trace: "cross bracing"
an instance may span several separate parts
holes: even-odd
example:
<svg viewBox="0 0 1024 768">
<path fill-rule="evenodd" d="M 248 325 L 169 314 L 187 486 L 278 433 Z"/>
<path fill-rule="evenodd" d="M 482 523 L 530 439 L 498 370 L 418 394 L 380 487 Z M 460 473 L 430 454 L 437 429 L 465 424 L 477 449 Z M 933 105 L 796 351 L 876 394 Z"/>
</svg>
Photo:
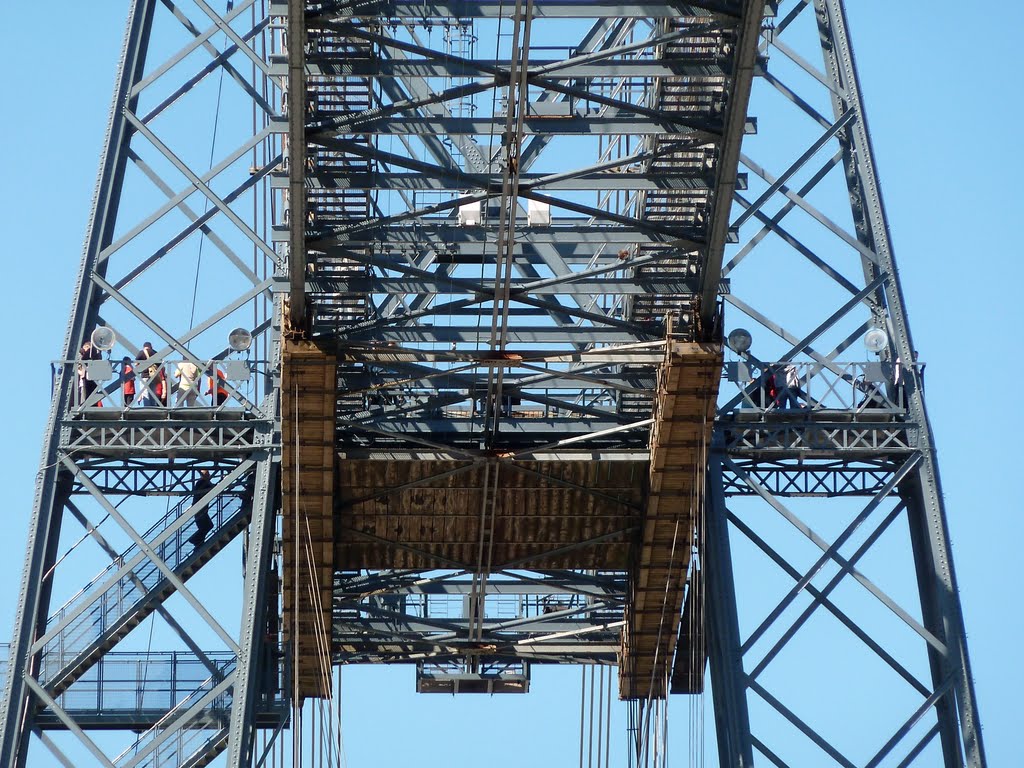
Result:
<svg viewBox="0 0 1024 768">
<path fill-rule="evenodd" d="M 250 764 L 255 729 L 299 728 L 276 701 L 330 689 L 329 674 L 310 684 L 288 647 L 310 650 L 319 663 L 408 663 L 422 692 L 526 692 L 535 664 L 620 664 L 629 697 L 650 673 L 648 695 L 701 691 L 709 657 L 721 764 L 982 764 L 984 759 L 922 390 L 892 257 L 840 2 L 786 2 L 762 29 L 756 3 L 635 4 L 369 3 L 244 3 L 222 15 L 203 2 L 135 3 L 82 274 L 56 387 L 6 697 L 2 756 L 12 766 L 43 748 L 65 765 L 77 749 L 113 765 L 203 765 L 226 750 L 229 764 Z M 653 546 L 643 517 L 669 498 L 647 472 L 684 444 L 700 478 L 687 492 L 699 514 L 684 521 L 688 567 L 674 560 L 646 587 L 629 559 Z M 170 374 L 183 362 L 225 371 L 226 404 L 122 406 L 117 360 L 153 339 L 152 369 Z M 720 299 L 726 327 L 751 327 L 755 345 L 725 365 L 717 413 L 690 436 L 672 414 L 696 395 L 677 383 L 692 343 L 721 340 Z M 157 707 L 122 707 L 105 698 L 100 671 L 155 658 L 139 630 L 158 624 L 157 641 L 187 648 L 173 662 L 196 673 Z M 892 676 L 876 719 L 832 721 L 807 702 L 862 696 L 853 680 L 821 674 L 853 666 L 858 652 Z M 243 537 L 246 567 L 236 623 L 206 609 L 201 589 Z M 205 93 L 207 108 L 246 117 L 197 153 L 175 112 Z M 97 324 L 115 329 L 119 343 L 91 393 L 80 394 L 76 351 Z M 289 490 L 312 488 L 287 478 L 290 459 L 320 469 L 322 513 L 289 530 Z M 300 425 L 313 412 L 323 423 L 317 457 L 278 422 L 278 395 Z M 269 550 L 283 473 L 284 622 L 278 626 L 280 580 Z M 276 324 L 288 314 L 286 349 L 329 357 L 328 369 L 282 365 Z M 326 645 L 302 647 L 304 626 L 287 627 L 289 604 L 318 618 Z M 792 683 L 814 665 L 791 663 L 807 646 L 829 691 L 812 695 Z M 110 751 L 87 730 L 147 727 L 146 734 Z M 308 607 L 293 596 L 295 554 L 313 561 Z M 100 561 L 85 589 L 70 565 L 90 546 Z M 256 341 L 248 356 L 231 353 L 224 330 L 250 329 Z M 215 523 L 200 547 L 184 546 L 206 504 Z M 798 382 L 786 399 L 765 384 L 789 365 Z M 859 339 L 874 328 L 886 331 L 879 355 L 862 352 Z M 204 500 L 191 499 L 201 469 L 211 470 L 213 488 Z M 854 588 L 896 624 L 868 620 Z M 670 595 L 671 609 L 643 607 L 647 589 Z M 904 578 L 898 590 L 876 572 L 880 557 Z M 772 122 L 786 108 L 801 114 L 802 130 Z M 309 397 L 290 396 L 287 381 L 317 382 Z M 813 553 L 778 537 L 777 518 Z M 776 571 L 750 585 L 754 561 Z M 847 637 L 819 632 L 824 615 Z M 748 610 L 767 584 L 781 591 Z M 756 75 L 750 115 L 744 93 Z"/>
<path fill-rule="evenodd" d="M 269 123 L 280 111 L 281 89 L 267 76 L 271 21 L 249 0 L 223 11 L 187 1 L 134 3 L 129 14 L 107 134 L 64 351 L 54 365 L 53 404 L 37 488 L 36 507 L 5 689 L 1 758 L 5 765 L 91 761 L 99 765 L 200 765 L 226 749 L 231 718 L 258 711 L 264 725 L 283 723 L 284 711 L 269 699 L 280 682 L 256 677 L 254 659 L 263 659 L 264 573 L 270 565 L 275 403 L 272 360 L 276 359 L 271 276 L 283 261 L 270 243 L 269 173 L 280 161 L 280 147 Z M 198 371 L 195 406 L 182 407 L 165 388 L 181 370 Z M 217 592 L 225 602 L 210 610 L 210 580 L 237 582 L 237 562 L 244 549 L 248 587 Z M 97 326 L 113 330 L 113 349 L 92 356 L 78 353 Z M 231 328 L 244 328 L 254 339 L 247 353 L 234 352 L 226 341 Z M 124 357 L 137 369 L 135 402 L 126 395 Z M 117 702 L 118 676 L 137 693 Z M 148 651 L 174 648 L 169 667 Z M 198 491 L 201 472 L 209 472 L 207 489 Z"/>
<path fill-rule="evenodd" d="M 748 190 L 735 190 L 731 223 L 739 235 L 722 268 L 731 290 L 724 297 L 727 328 L 748 328 L 754 344 L 728 364 L 720 403 L 707 519 L 710 671 L 715 686 L 719 756 L 722 764 L 985 765 L 985 758 L 948 543 L 932 438 L 924 404 L 924 371 L 910 337 L 842 2 L 781 3 L 778 15 L 765 29 L 759 50 L 767 61 L 750 99 L 760 130 L 744 142 L 739 168 L 748 172 Z M 765 377 L 786 372 L 779 398 L 766 397 Z M 811 701 L 843 702 L 816 710 Z"/>
<path fill-rule="evenodd" d="M 556 351 L 603 352 L 609 365 L 594 380 L 619 375 L 614 347 L 662 340 L 665 312 L 686 307 L 676 332 L 696 337 L 695 297 L 705 295 L 704 322 L 712 322 L 719 280 L 702 272 L 702 251 L 715 250 L 711 204 L 720 183 L 736 186 L 737 178 L 717 158 L 737 148 L 747 117 L 725 107 L 753 64 L 738 59 L 735 45 L 746 17 L 742 4 L 700 10 L 676 20 L 603 17 L 598 6 L 569 13 L 573 21 L 545 26 L 546 13 L 529 8 L 516 22 L 489 21 L 483 5 L 455 18 L 396 19 L 383 25 L 353 18 L 344 7 L 329 4 L 308 9 L 309 43 L 304 51 L 309 106 L 303 127 L 308 148 L 306 164 L 278 182 L 285 189 L 301 174 L 306 185 L 305 280 L 298 299 L 292 269 L 293 303 L 310 299 L 312 333 L 358 358 L 362 347 L 385 343 L 407 354 L 444 353 L 417 366 L 353 365 L 338 380 L 339 389 L 363 395 L 368 415 L 350 421 L 340 439 L 358 444 L 359 421 L 398 430 L 403 420 L 383 406 L 388 399 L 404 399 L 411 430 L 431 410 L 447 409 L 444 422 L 424 425 L 424 432 L 459 431 L 457 412 L 462 407 L 470 433 L 478 429 L 497 380 L 508 381 L 509 397 L 545 413 L 599 418 L 575 425 L 596 433 L 629 425 L 615 390 L 580 387 L 570 366 L 551 359 Z M 511 371 L 496 376 L 472 360 L 485 351 L 527 350 L 540 373 L 532 381 Z M 432 27 L 469 27 L 475 46 L 466 58 L 430 48 L 425 41 Z M 574 425 L 507 418 L 507 430 L 569 430 Z M 405 384 L 420 371 L 419 407 L 409 411 L 413 388 Z M 662 72 L 617 72 L 617 65 L 662 66 Z M 631 398 L 643 401 L 642 385 Z"/>
</svg>

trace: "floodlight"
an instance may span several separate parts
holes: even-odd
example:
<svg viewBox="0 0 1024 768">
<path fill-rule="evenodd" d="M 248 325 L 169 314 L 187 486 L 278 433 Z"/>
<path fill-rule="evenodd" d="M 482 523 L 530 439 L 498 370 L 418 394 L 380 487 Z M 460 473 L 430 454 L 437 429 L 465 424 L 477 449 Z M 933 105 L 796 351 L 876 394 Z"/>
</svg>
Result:
<svg viewBox="0 0 1024 768">
<path fill-rule="evenodd" d="M 727 344 L 730 349 L 736 353 L 741 355 L 745 353 L 750 349 L 752 342 L 752 337 L 749 331 L 742 328 L 737 328 L 729 333 L 727 339 Z"/>
<path fill-rule="evenodd" d="M 252 337 L 250 332 L 244 328 L 239 327 L 232 330 L 228 336 L 228 343 L 231 349 L 237 352 L 244 352 L 250 348 Z"/>
<path fill-rule="evenodd" d="M 883 350 L 887 345 L 888 341 L 888 337 L 885 331 L 881 328 L 876 327 L 869 330 L 865 335 L 863 341 L 866 348 L 872 352 L 877 353 Z"/>
<path fill-rule="evenodd" d="M 112 349 L 116 340 L 116 335 L 113 330 L 105 326 L 97 326 L 91 334 L 90 339 L 92 346 L 101 351 L 108 351 Z"/>
</svg>

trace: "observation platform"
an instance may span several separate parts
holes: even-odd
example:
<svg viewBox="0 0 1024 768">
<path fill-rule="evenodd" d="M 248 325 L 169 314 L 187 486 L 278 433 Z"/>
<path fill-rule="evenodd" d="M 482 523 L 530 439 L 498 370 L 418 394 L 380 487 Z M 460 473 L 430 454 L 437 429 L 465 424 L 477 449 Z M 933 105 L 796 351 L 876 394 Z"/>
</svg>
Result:
<svg viewBox="0 0 1024 768">
<path fill-rule="evenodd" d="M 139 731 L 155 727 L 170 714 L 184 710 L 208 693 L 235 668 L 236 660 L 233 654 L 222 652 L 207 652 L 205 661 L 189 652 L 108 652 L 75 687 L 57 697 L 57 704 L 86 730 L 120 730 L 128 728 Z M 289 711 L 279 694 L 267 693 L 257 697 L 254 716 L 261 727 L 275 727 L 288 717 Z M 209 727 L 227 728 L 231 701 L 231 693 L 225 693 L 213 699 L 204 710 L 203 723 Z M 36 715 L 36 724 L 43 730 L 65 728 L 59 718 L 47 708 Z M 0 645 L 0 684 L 7 673 L 8 645 Z M 275 680 L 265 690 L 274 691 L 277 687 Z"/>
</svg>

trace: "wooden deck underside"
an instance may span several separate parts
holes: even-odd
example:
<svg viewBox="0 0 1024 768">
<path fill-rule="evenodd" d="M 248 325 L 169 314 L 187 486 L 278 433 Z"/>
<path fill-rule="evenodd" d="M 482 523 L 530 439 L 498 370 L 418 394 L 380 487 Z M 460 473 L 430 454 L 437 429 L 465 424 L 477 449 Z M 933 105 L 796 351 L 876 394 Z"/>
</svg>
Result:
<svg viewBox="0 0 1024 768">
<path fill-rule="evenodd" d="M 631 594 L 620 662 L 620 697 L 628 699 L 666 696 L 667 678 L 675 653 L 688 570 L 702 506 L 707 451 L 710 443 L 723 357 L 721 345 L 672 342 L 659 377 L 654 426 L 651 437 L 650 479 L 639 550 L 630 579 Z M 703 659 L 693 661 L 703 666 Z"/>
<path fill-rule="evenodd" d="M 661 372 L 649 461 L 397 461 L 347 458 L 334 454 L 335 361 L 311 345 L 288 341 L 282 383 L 284 595 L 286 637 L 292 632 L 298 562 L 298 677 L 301 696 L 327 696 L 330 692 L 320 667 L 331 619 L 333 573 L 363 569 L 537 569 L 623 570 L 630 573 L 630 602 L 620 664 L 620 696 L 626 698 L 664 697 L 678 639 L 688 569 L 701 506 L 706 456 L 712 429 L 722 359 L 721 346 L 673 342 Z M 685 647 L 674 668 L 690 689 L 701 686 L 704 657 Z M 684 644 L 703 645 L 700 626 L 682 633 Z M 299 535 L 296 539 L 296 499 Z"/>
<path fill-rule="evenodd" d="M 492 571 L 502 568 L 627 570 L 632 542 L 637 532 L 646 479 L 646 462 L 573 462 L 493 461 L 489 462 L 419 461 L 392 462 L 341 459 L 338 468 L 338 498 L 335 563 L 339 570 L 386 568 L 416 569 L 489 567 Z M 496 503 L 485 505 L 485 486 L 492 488 Z"/>
<path fill-rule="evenodd" d="M 296 622 L 295 607 L 297 601 L 298 629 L 293 648 L 299 697 L 330 697 L 330 644 L 332 628 L 334 521 L 334 489 L 336 381 L 336 361 L 309 342 L 286 340 L 284 344 L 281 388 L 282 444 L 283 629 L 286 641 L 293 639 Z"/>
</svg>

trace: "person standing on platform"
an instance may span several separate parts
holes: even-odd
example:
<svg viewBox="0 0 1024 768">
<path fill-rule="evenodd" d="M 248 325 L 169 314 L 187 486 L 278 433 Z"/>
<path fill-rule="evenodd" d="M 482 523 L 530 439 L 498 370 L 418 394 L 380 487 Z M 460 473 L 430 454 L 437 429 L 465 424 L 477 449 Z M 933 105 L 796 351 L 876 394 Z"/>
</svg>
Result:
<svg viewBox="0 0 1024 768">
<path fill-rule="evenodd" d="M 89 361 L 102 360 L 102 353 L 93 347 L 91 341 L 86 341 L 82 346 L 79 353 L 79 357 L 82 362 L 78 367 L 78 405 L 84 406 L 97 387 L 96 382 L 89 378 Z M 93 405 L 102 406 L 102 400 Z"/>
<path fill-rule="evenodd" d="M 189 361 L 183 361 L 175 367 L 174 375 L 177 380 L 177 391 L 176 406 L 194 406 L 197 400 L 200 376 L 200 368 Z"/>
<path fill-rule="evenodd" d="M 209 386 L 207 392 L 211 397 L 212 404 L 216 406 L 220 406 L 226 403 L 229 397 L 229 393 L 224 385 L 227 381 L 225 373 L 215 365 L 211 365 L 207 372 L 209 379 Z"/>
<path fill-rule="evenodd" d="M 160 383 L 163 374 L 159 366 L 153 365 L 144 368 L 141 373 L 142 393 L 138 401 L 139 407 L 151 407 L 158 404 L 162 399 Z M 154 357 L 156 353 L 151 343 L 146 341 L 136 357 L 136 361 L 146 361 Z"/>
<path fill-rule="evenodd" d="M 127 408 L 133 402 L 136 392 L 135 373 L 130 356 L 124 356 L 122 360 L 121 372 L 120 376 L 124 407 Z"/>
<path fill-rule="evenodd" d="M 790 363 L 785 365 L 780 371 L 776 373 L 778 389 L 778 393 L 776 397 L 776 403 L 779 408 L 786 409 L 794 409 L 802 407 L 799 397 L 806 397 L 801 388 L 799 373 L 796 366 Z"/>
</svg>

